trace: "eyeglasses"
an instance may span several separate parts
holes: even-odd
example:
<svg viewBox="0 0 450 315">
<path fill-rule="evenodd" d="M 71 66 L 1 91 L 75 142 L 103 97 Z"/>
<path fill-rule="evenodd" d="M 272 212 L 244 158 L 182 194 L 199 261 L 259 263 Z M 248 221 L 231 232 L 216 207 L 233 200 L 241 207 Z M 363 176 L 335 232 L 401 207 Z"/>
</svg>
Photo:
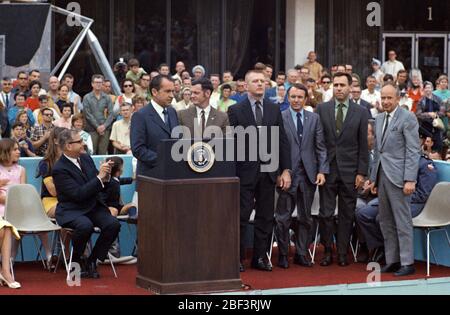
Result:
<svg viewBox="0 0 450 315">
<path fill-rule="evenodd" d="M 124 85 L 123 87 L 125 88 L 132 87 L 134 86 L 130 85 Z"/>
<path fill-rule="evenodd" d="M 4 83 L 1 85 L 6 86 L 10 86 L 13 84 L 9 83 Z"/>
<path fill-rule="evenodd" d="M 81 140 L 73 141 L 69 142 L 69 144 L 75 144 L 76 143 L 81 144 L 83 141 L 83 139 L 79 139 Z"/>
</svg>

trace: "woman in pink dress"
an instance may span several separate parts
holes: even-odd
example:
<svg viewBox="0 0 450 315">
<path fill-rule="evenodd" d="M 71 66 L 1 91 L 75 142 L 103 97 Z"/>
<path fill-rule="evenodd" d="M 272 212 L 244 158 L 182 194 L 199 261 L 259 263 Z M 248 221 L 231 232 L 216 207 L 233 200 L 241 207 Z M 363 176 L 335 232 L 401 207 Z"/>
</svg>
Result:
<svg viewBox="0 0 450 315">
<path fill-rule="evenodd" d="M 3 219 L 5 207 L 6 195 L 9 188 L 13 185 L 25 183 L 26 179 L 25 169 L 21 166 L 17 165 L 20 157 L 20 150 L 17 142 L 11 139 L 2 139 L 0 142 L 0 242 L 2 258 L 2 267 L 0 275 L 0 284 L 6 283 L 8 287 L 16 289 L 21 287 L 20 283 L 15 282 L 10 272 L 10 260 L 12 249 L 11 251 L 12 236 L 14 235 L 16 239 L 20 238 L 16 230 L 13 226 Z"/>
</svg>

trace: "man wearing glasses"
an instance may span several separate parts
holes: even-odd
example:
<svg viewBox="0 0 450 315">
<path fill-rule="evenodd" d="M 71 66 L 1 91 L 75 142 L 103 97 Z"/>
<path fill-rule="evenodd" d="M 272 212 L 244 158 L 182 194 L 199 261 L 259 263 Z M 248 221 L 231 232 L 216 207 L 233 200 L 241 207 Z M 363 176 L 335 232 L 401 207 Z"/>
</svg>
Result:
<svg viewBox="0 0 450 315">
<path fill-rule="evenodd" d="M 29 86 L 28 75 L 26 72 L 22 71 L 20 71 L 17 76 L 17 86 L 12 90 L 13 98 L 14 100 L 15 95 L 20 94 L 18 93 L 23 93 L 28 97 L 30 93 L 29 89 L 28 91 Z"/>
<path fill-rule="evenodd" d="M 41 109 L 42 119 L 43 123 L 39 125 L 34 128 L 31 137 L 31 141 L 36 155 L 41 157 L 45 156 L 48 146 L 48 142 L 50 135 L 51 130 L 54 128 L 53 121 L 53 117 L 54 115 L 52 109 L 48 108 Z"/>
<path fill-rule="evenodd" d="M 2 103 L 6 109 L 8 109 L 14 105 L 14 100 L 12 91 L 13 87 L 12 82 L 10 78 L 6 77 L 2 79 L 1 86 L 0 99 L 0 103 Z"/>
<path fill-rule="evenodd" d="M 321 83 L 322 87 L 321 87 L 320 91 L 322 94 L 322 98 L 323 102 L 329 102 L 333 97 L 333 90 L 331 87 L 331 83 L 332 79 L 331 76 L 327 75 L 324 75 L 321 79 Z"/>
<path fill-rule="evenodd" d="M 108 152 L 108 148 L 111 129 L 114 117 L 113 110 L 113 105 L 109 96 L 102 91 L 104 76 L 96 74 L 91 79 L 93 91 L 86 95 L 83 100 L 84 111 L 86 119 L 86 126 L 85 130 L 91 135 L 93 143 L 94 154 L 101 155 L 106 155 Z"/>
</svg>

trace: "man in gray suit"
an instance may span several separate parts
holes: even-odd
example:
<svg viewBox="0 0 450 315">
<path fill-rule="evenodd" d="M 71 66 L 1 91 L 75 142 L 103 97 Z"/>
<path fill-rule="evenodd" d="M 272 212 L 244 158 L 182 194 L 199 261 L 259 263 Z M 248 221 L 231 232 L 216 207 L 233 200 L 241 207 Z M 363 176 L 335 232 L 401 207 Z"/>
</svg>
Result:
<svg viewBox="0 0 450 315">
<path fill-rule="evenodd" d="M 203 138 L 210 135 L 205 135 L 205 129 L 211 126 L 216 126 L 220 128 L 225 138 L 226 133 L 226 129 L 229 124 L 228 114 L 220 112 L 213 108 L 210 104 L 210 98 L 214 89 L 212 83 L 207 79 L 203 78 L 193 82 L 191 89 L 192 94 L 190 99 L 195 106 L 178 112 L 179 124 L 188 128 L 191 136 L 187 138 Z"/>
<path fill-rule="evenodd" d="M 385 113 L 376 117 L 376 135 L 374 167 L 371 177 L 373 193 L 378 189 L 379 203 L 379 221 L 384 239 L 385 247 L 386 265 L 381 269 L 381 273 L 394 272 L 396 276 L 406 276 L 414 273 L 413 234 L 413 226 L 409 198 L 415 192 L 420 158 L 419 125 L 415 115 L 399 106 L 400 91 L 392 85 L 387 85 L 381 90 L 382 103 Z"/>
<path fill-rule="evenodd" d="M 294 263 L 307 267 L 312 267 L 311 263 L 307 258 L 309 237 L 313 222 L 311 214 L 311 209 L 317 185 L 322 186 L 325 182 L 325 174 L 328 174 L 329 170 L 322 126 L 318 115 L 304 110 L 304 106 L 308 98 L 308 91 L 306 87 L 300 84 L 293 84 L 288 91 L 288 100 L 290 104 L 290 108 L 282 113 L 283 121 L 288 139 L 291 147 L 292 175 L 292 185 L 289 191 L 280 191 L 276 212 L 276 231 L 279 253 L 278 266 L 282 268 L 288 268 L 289 231 L 292 214 L 297 204 L 298 229 L 296 233 L 296 254 L 294 258 Z"/>
</svg>

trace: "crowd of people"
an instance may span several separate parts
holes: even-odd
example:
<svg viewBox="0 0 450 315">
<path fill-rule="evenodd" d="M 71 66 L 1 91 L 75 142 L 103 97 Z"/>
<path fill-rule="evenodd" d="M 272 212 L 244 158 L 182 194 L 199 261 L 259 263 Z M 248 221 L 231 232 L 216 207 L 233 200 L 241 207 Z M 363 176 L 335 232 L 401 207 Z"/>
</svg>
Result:
<svg viewBox="0 0 450 315">
<path fill-rule="evenodd" d="M 91 77 L 92 91 L 82 97 L 74 91 L 74 77 L 66 73 L 61 80 L 53 76 L 45 83 L 40 81 L 40 71 L 19 72 L 16 78 L 3 78 L 1 82 L 0 111 L 0 218 L 9 186 L 25 182 L 25 171 L 17 163 L 19 158 L 42 157 L 37 173 L 43 179 L 41 193 L 43 205 L 47 214 L 63 227 L 73 228 L 74 261 L 82 264 L 85 277 L 99 278 L 96 268 L 97 260 L 104 260 L 120 229 L 116 216 L 122 213 L 136 214 L 135 205 L 123 205 L 117 197 L 120 192 L 121 175 L 122 163 L 116 158 L 109 159 L 97 170 L 89 155 L 129 154 L 138 159 L 137 174 L 147 174 L 156 165 L 158 141 L 171 138 L 171 131 L 178 125 L 186 126 L 192 135 L 204 132 L 208 126 L 219 126 L 224 132 L 227 126 L 276 126 L 280 128 L 280 168 L 278 172 L 265 174 L 258 171 L 259 163 L 238 163 L 237 171 L 241 181 L 241 236 L 247 227 L 251 212 L 256 209 L 253 268 L 270 272 L 272 268 L 265 255 L 275 213 L 280 267 L 288 268 L 289 229 L 294 208 L 298 210 L 294 263 L 308 267 L 313 266 L 307 255 L 313 223 L 311 208 L 318 186 L 320 191 L 320 234 L 325 250 L 320 266 L 328 266 L 333 263 L 332 244 L 336 234 L 339 266 L 348 266 L 347 253 L 356 215 L 356 233 L 361 243 L 360 260 L 365 262 L 370 259 L 387 262 L 385 271 L 394 271 L 402 275 L 413 273 L 411 216 L 418 215 L 436 182 L 433 160 L 450 160 L 450 94 L 447 75 L 441 75 L 435 82 L 423 81 L 419 68 L 407 72 L 394 51 L 390 51 L 388 61 L 371 60 L 373 74 L 364 79 L 354 72 L 351 64 L 324 67 L 319 63 L 315 52 L 309 52 L 307 63 L 273 74 L 273 66 L 258 62 L 243 78 L 234 79 L 232 71 L 210 75 L 202 65 L 197 65 L 189 72 L 182 61 L 176 62 L 175 73 L 171 74 L 168 64 L 162 64 L 156 69 L 143 69 L 137 59 L 121 62 L 113 67 L 121 85 L 121 95 L 113 95 L 110 81 L 98 74 Z M 16 244 L 11 238 L 19 236 L 13 226 L 1 220 L 0 244 L 2 249 L 2 268 L 0 279 L 12 287 L 20 287 L 9 271 L 9 257 L 14 257 Z M 83 257 L 85 247 L 94 227 L 100 227 L 102 231 L 95 247 L 88 258 Z M 411 155 L 386 157 L 386 152 L 407 147 Z M 50 267 L 52 259 L 47 235 L 40 235 Z M 245 271 L 246 248 L 242 242 L 240 270 Z M 401 217 L 390 208 L 390 204 L 401 205 Z M 275 189 L 279 190 L 279 199 L 275 210 Z M 390 166 L 396 163 L 398 168 L 390 173 Z M 337 224 L 335 218 L 336 196 L 338 212 Z M 400 164 L 403 174 L 396 174 Z M 389 129 L 390 124 L 397 124 L 395 129 Z M 396 130 L 404 131 L 403 137 Z M 401 181 L 397 179 L 407 173 Z"/>
</svg>

